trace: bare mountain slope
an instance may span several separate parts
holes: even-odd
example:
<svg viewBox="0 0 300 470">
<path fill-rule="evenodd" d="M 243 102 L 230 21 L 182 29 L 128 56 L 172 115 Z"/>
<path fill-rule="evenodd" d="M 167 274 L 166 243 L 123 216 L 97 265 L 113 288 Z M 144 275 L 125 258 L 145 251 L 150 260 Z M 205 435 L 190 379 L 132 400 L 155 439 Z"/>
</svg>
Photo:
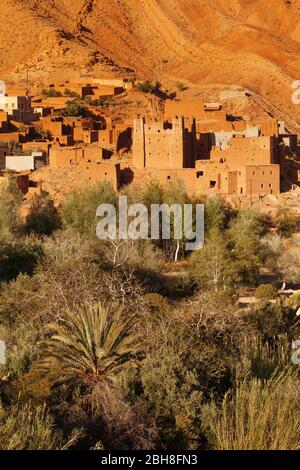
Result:
<svg viewBox="0 0 300 470">
<path fill-rule="evenodd" d="M 185 81 L 196 84 L 235 84 L 254 90 L 299 120 L 300 112 L 290 101 L 292 80 L 300 78 L 300 0 L 74 0 L 2 0 L 0 15 L 0 70 L 4 78 L 22 76 L 28 67 L 33 77 L 63 75 L 69 72 L 98 74 L 103 71 L 126 72 L 131 68 L 138 77 L 163 80 Z"/>
</svg>

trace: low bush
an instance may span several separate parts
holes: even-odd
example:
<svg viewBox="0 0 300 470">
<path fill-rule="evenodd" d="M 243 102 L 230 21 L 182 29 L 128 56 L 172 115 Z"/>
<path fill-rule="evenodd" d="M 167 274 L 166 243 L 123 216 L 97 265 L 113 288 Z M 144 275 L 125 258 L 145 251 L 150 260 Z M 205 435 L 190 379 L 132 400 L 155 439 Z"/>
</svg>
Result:
<svg viewBox="0 0 300 470">
<path fill-rule="evenodd" d="M 299 380 L 288 371 L 279 375 L 275 375 L 268 381 L 256 379 L 246 379 L 238 384 L 232 392 L 227 393 L 220 404 L 213 402 L 209 405 L 204 407 L 202 417 L 203 424 L 207 429 L 207 434 L 211 447 L 218 450 L 300 450 L 299 428 L 300 424 L 300 395 Z"/>
<path fill-rule="evenodd" d="M 277 295 L 277 289 L 270 284 L 262 284 L 256 289 L 255 294 L 256 299 L 263 300 L 267 301 L 275 299 Z"/>
</svg>

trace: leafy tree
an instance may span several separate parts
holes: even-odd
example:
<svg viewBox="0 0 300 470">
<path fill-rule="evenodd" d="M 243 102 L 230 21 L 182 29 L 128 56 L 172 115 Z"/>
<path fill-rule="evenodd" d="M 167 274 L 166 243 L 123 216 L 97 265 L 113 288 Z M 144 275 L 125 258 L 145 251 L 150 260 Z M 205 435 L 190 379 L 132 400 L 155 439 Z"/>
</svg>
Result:
<svg viewBox="0 0 300 470">
<path fill-rule="evenodd" d="M 111 184 L 107 182 L 97 184 L 89 186 L 80 191 L 73 191 L 68 197 L 62 208 L 62 221 L 65 228 L 69 227 L 75 229 L 89 238 L 96 238 L 96 225 L 97 223 L 96 212 L 98 205 L 106 203 L 116 205 L 116 194 Z"/>
<path fill-rule="evenodd" d="M 42 342 L 40 358 L 34 369 L 39 375 L 48 377 L 50 382 L 55 386 L 85 379 L 111 384 L 115 381 L 120 373 L 129 362 L 134 362 L 141 351 L 141 342 L 133 332 L 134 320 L 132 316 L 128 318 L 120 318 L 120 313 L 111 313 L 99 304 L 94 306 L 84 305 L 66 313 L 65 317 L 61 324 L 51 324 L 47 326 L 52 333 L 50 337 Z"/>
<path fill-rule="evenodd" d="M 236 216 L 235 212 L 223 199 L 217 198 L 209 198 L 205 203 L 205 230 L 207 234 L 212 229 L 220 229 L 220 230 L 228 228 L 229 222 Z"/>
<path fill-rule="evenodd" d="M 184 204 L 190 202 L 189 198 L 184 185 L 179 179 L 171 184 L 169 183 L 166 187 L 164 191 L 163 199 L 163 203 L 167 204 L 170 207 L 175 204 L 181 206 L 183 215 Z M 175 213 L 171 212 L 170 223 L 171 221 L 171 236 L 170 240 L 163 240 L 163 246 L 164 250 L 168 258 L 170 258 L 175 261 L 177 261 L 180 249 L 183 249 L 184 240 L 179 240 L 175 239 L 175 221 L 174 214 Z M 183 232 L 183 224 L 182 226 L 182 234 Z"/>
<path fill-rule="evenodd" d="M 153 179 L 152 181 L 152 179 L 146 183 L 143 190 L 142 197 L 142 201 L 150 211 L 151 205 L 152 204 L 162 204 L 164 201 L 164 189 L 161 184 L 157 180 Z M 137 201 L 135 202 L 139 202 L 141 201 Z"/>
<path fill-rule="evenodd" d="M 260 239 L 264 232 L 265 228 L 263 219 L 258 213 L 251 211 L 240 211 L 236 219 L 233 220 L 230 226 L 229 233 L 231 248 L 231 253 L 235 260 L 235 270 L 242 282 L 252 282 L 256 280 L 259 274 L 259 269 L 261 265 L 263 254 Z"/>
<path fill-rule="evenodd" d="M 193 252 L 189 261 L 189 269 L 192 276 L 198 283 L 200 285 L 212 288 L 216 291 L 220 289 L 227 289 L 232 283 L 235 277 L 234 268 L 234 264 L 231 258 L 227 243 L 221 232 L 217 229 L 212 229 L 204 245 L 203 249 Z"/>
</svg>

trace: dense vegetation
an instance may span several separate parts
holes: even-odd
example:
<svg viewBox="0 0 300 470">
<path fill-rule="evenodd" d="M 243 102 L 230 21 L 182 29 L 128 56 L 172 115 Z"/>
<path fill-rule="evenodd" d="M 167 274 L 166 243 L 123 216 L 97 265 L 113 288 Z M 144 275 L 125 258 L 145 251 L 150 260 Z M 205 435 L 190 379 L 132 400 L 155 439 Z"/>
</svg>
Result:
<svg viewBox="0 0 300 470">
<path fill-rule="evenodd" d="M 299 250 L 291 243 L 296 224 L 286 209 L 282 209 L 275 220 L 268 219 L 252 210 L 235 211 L 221 199 L 191 200 L 179 183 L 165 188 L 153 181 L 142 187 L 133 186 L 123 189 L 130 202 L 143 202 L 148 208 L 153 203 L 205 202 L 205 246 L 191 254 L 184 251 L 184 243 L 173 240 L 99 241 L 96 236 L 96 208 L 101 203 L 116 203 L 117 196 L 109 184 L 102 184 L 71 193 L 58 212 L 45 192 L 33 199 L 31 212 L 24 221 L 20 217 L 21 196 L 14 182 L 0 188 L 0 339 L 6 343 L 7 363 L 0 367 L 0 449 L 300 449 L 300 392 L 299 367 L 291 362 L 291 344 L 300 337 L 300 326 L 296 316 L 300 303 L 299 295 L 289 298 L 279 293 L 283 281 L 291 286 L 300 283 Z M 238 298 L 249 295 L 256 299 L 250 306 L 242 308 Z"/>
</svg>

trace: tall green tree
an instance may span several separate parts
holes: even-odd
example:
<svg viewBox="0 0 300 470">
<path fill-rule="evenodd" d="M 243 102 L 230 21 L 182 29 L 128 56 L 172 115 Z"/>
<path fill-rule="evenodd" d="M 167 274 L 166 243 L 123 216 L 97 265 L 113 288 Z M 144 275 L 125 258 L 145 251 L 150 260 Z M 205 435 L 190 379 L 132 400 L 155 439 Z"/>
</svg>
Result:
<svg viewBox="0 0 300 470">
<path fill-rule="evenodd" d="M 264 232 L 264 222 L 260 214 L 250 210 L 240 211 L 236 219 L 233 220 L 228 233 L 230 242 L 232 255 L 235 260 L 235 269 L 242 282 L 252 282 L 256 280 L 259 274 L 259 269 L 262 263 L 263 252 L 260 239 Z"/>
<path fill-rule="evenodd" d="M 216 291 L 228 288 L 234 280 L 234 264 L 231 258 L 227 242 L 222 233 L 222 232 L 215 228 L 211 230 L 202 250 L 193 252 L 189 261 L 189 267 L 192 277 L 201 285 L 212 288 Z"/>
<path fill-rule="evenodd" d="M 102 182 L 98 184 L 89 186 L 80 191 L 78 190 L 74 191 L 70 194 L 62 208 L 62 221 L 65 228 L 69 227 L 75 229 L 80 233 L 92 239 L 96 238 L 96 228 L 97 222 L 96 213 L 97 207 L 101 204 L 109 203 L 110 204 L 116 205 L 116 194 L 112 186 L 109 182 Z"/>
</svg>

